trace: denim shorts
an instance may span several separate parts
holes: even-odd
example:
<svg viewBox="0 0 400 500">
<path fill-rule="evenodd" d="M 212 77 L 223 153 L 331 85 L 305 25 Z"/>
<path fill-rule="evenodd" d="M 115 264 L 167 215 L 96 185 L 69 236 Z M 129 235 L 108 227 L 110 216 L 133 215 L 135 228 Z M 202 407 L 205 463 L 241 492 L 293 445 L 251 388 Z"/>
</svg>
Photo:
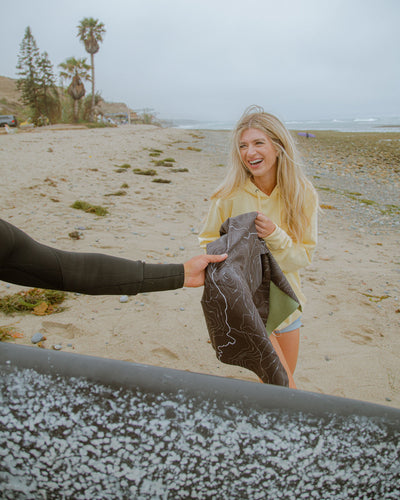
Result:
<svg viewBox="0 0 400 500">
<path fill-rule="evenodd" d="M 278 330 L 274 330 L 274 332 L 272 333 L 279 334 L 285 333 L 300 328 L 302 325 L 302 321 L 301 316 L 298 318 L 285 328 Z"/>
</svg>

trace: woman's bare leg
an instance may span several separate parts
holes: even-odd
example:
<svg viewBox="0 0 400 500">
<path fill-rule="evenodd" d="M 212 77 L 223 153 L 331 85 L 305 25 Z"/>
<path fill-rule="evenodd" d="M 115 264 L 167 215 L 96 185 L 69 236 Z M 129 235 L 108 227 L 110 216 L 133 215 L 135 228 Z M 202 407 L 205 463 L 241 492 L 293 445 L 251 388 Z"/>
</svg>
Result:
<svg viewBox="0 0 400 500">
<path fill-rule="evenodd" d="M 279 334 L 279 333 L 271 335 L 270 340 L 273 336 L 277 340 L 284 356 L 290 371 L 293 376 L 297 363 L 299 350 L 300 332 L 300 328 L 294 330 Z"/>
<path fill-rule="evenodd" d="M 290 369 L 283 351 L 281 348 L 279 343 L 277 339 L 273 333 L 269 338 L 281 362 L 287 373 L 289 380 L 289 388 L 291 388 L 295 389 L 296 387 L 293 377 L 292 371 Z"/>
</svg>

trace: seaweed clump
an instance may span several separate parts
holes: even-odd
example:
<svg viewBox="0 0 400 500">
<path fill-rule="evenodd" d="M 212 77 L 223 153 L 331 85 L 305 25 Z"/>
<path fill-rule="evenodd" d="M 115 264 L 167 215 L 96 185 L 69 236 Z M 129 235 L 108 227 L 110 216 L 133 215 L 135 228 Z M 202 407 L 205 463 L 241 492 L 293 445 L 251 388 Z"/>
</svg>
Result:
<svg viewBox="0 0 400 500">
<path fill-rule="evenodd" d="M 152 180 L 152 182 L 157 183 L 162 183 L 167 184 L 171 183 L 171 180 L 160 178 L 156 178 Z"/>
<path fill-rule="evenodd" d="M 22 338 L 24 334 L 17 332 L 15 328 L 10 326 L 0 326 L 0 342 L 12 340 L 18 338 Z"/>
<path fill-rule="evenodd" d="M 157 173 L 158 172 L 153 169 L 144 169 L 136 168 L 133 170 L 134 174 L 141 175 L 153 176 L 157 174 Z"/>
<path fill-rule="evenodd" d="M 126 172 L 130 167 L 131 169 L 131 165 L 127 163 L 125 163 L 119 166 L 117 165 L 114 165 L 118 168 L 115 171 L 118 173 Z"/>
<path fill-rule="evenodd" d="M 95 214 L 99 216 L 104 216 L 108 214 L 108 212 L 107 208 L 98 205 L 94 205 L 84 201 L 78 200 L 71 205 L 71 208 L 82 210 L 87 213 L 91 213 Z"/>
<path fill-rule="evenodd" d="M 65 299 L 67 294 L 65 292 L 52 290 L 46 290 L 35 288 L 25 291 L 21 291 L 11 295 L 7 295 L 1 298 L 0 299 L 0 311 L 7 315 L 15 313 L 26 313 L 30 312 L 37 315 L 46 315 L 63 311 L 65 308 L 59 306 Z"/>
</svg>

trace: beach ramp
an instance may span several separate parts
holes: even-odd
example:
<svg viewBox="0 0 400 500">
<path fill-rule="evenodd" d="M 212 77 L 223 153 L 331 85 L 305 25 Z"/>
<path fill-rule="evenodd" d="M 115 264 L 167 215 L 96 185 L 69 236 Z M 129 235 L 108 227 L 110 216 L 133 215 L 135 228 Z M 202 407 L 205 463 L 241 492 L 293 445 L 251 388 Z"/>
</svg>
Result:
<svg viewBox="0 0 400 500">
<path fill-rule="evenodd" d="M 400 498 L 400 410 L 368 403 L 279 387 L 95 357 L 52 351 L 34 347 L 0 343 L 0 497 L 7 499 L 43 498 L 106 499 L 212 499 L 385 498 Z"/>
</svg>

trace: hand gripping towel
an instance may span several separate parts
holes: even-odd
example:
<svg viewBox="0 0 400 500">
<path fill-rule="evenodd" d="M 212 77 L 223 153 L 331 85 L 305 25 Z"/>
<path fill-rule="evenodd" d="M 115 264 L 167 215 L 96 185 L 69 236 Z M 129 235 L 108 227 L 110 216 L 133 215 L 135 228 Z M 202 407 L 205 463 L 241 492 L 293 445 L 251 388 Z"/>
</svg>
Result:
<svg viewBox="0 0 400 500">
<path fill-rule="evenodd" d="M 256 211 L 229 218 L 220 227 L 220 238 L 207 245 L 207 254 L 228 254 L 228 258 L 221 263 L 209 264 L 207 268 L 203 294 L 201 302 L 212 345 L 215 350 L 217 358 L 222 362 L 247 368 L 255 373 L 265 383 L 288 386 L 288 376 L 269 339 L 269 335 L 292 313 L 301 306 L 288 281 L 263 240 L 258 237 L 255 225 Z"/>
</svg>

